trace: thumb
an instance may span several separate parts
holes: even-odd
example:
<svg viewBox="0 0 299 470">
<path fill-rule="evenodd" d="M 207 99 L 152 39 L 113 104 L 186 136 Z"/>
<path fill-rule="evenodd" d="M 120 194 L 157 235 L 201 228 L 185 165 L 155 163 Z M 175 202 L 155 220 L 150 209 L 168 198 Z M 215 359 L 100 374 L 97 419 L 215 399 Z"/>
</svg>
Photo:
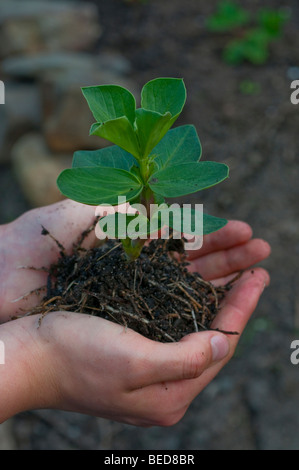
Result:
<svg viewBox="0 0 299 470">
<path fill-rule="evenodd" d="M 185 337 L 178 343 L 157 344 L 157 347 L 152 349 L 150 357 L 151 367 L 147 367 L 148 376 L 144 378 L 144 385 L 148 385 L 168 381 L 176 381 L 197 378 L 209 367 L 213 364 L 225 358 L 229 352 L 229 343 L 227 338 L 224 334 L 209 331 L 205 332 L 193 333 Z"/>
</svg>

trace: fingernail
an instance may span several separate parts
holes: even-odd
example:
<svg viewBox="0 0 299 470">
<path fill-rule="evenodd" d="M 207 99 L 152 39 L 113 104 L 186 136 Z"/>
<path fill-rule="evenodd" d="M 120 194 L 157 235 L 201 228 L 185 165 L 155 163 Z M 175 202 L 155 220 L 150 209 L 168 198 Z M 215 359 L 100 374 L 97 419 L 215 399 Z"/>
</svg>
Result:
<svg viewBox="0 0 299 470">
<path fill-rule="evenodd" d="M 228 353 L 229 349 L 229 344 L 227 338 L 223 335 L 216 335 L 211 338 L 212 356 L 213 361 L 217 361 L 224 358 Z"/>
</svg>

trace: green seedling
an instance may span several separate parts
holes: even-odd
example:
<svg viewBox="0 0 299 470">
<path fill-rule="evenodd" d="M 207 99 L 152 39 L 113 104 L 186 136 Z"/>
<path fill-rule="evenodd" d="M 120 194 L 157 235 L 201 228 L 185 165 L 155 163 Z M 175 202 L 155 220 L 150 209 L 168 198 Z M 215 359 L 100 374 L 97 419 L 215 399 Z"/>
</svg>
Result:
<svg viewBox="0 0 299 470">
<path fill-rule="evenodd" d="M 271 39 L 266 31 L 261 28 L 254 28 L 246 32 L 242 38 L 239 38 L 232 41 L 225 47 L 223 54 L 224 59 L 228 64 L 235 65 L 241 64 L 245 61 L 249 62 L 254 65 L 260 65 L 265 63 L 269 56 L 269 46 Z"/>
<path fill-rule="evenodd" d="M 117 206 L 121 200 L 128 202 L 134 207 L 142 206 L 145 211 L 131 215 L 118 212 L 102 217 L 99 223 L 109 239 L 109 226 L 116 226 L 117 238 L 121 239 L 127 258 L 133 260 L 138 257 L 145 242 L 150 236 L 153 225 L 159 229 L 163 226 L 164 216 L 170 210 L 165 198 L 175 198 L 196 192 L 215 185 L 228 177 L 228 168 L 224 163 L 201 161 L 201 145 L 195 128 L 192 124 L 171 128 L 182 112 L 186 99 L 186 89 L 182 79 L 172 78 L 157 78 L 146 83 L 141 92 L 141 107 L 137 108 L 135 98 L 128 89 L 115 85 L 107 85 L 84 87 L 82 91 L 96 122 L 91 126 L 90 134 L 109 140 L 113 145 L 97 150 L 75 152 L 72 167 L 63 171 L 59 176 L 57 182 L 59 189 L 66 197 L 87 205 L 106 205 Z M 203 213 L 203 235 L 220 229 L 228 222 L 224 219 Z M 168 217 L 168 226 L 183 233 L 182 214 L 183 208 L 178 207 L 173 213 L 172 217 Z M 195 222 L 196 210 L 188 208 L 187 212 L 191 219 L 192 234 L 196 234 Z M 139 226 L 139 237 L 135 238 L 129 236 L 131 228 Z M 152 211 L 152 205 L 158 206 L 159 210 Z M 155 224 L 151 224 L 155 218 Z M 114 223 L 110 224 L 112 218 Z"/>
<path fill-rule="evenodd" d="M 228 32 L 237 28 L 245 26 L 250 20 L 250 13 L 246 10 L 235 3 L 231 1 L 221 1 L 218 5 L 216 12 L 207 19 L 207 28 L 212 32 Z"/>
<path fill-rule="evenodd" d="M 289 19 L 290 15 L 288 11 L 283 9 L 275 10 L 267 9 L 265 8 L 258 11 L 257 22 L 260 28 L 268 34 L 269 39 L 273 39 L 281 37 L 284 25 L 288 19 Z"/>
<path fill-rule="evenodd" d="M 249 79 L 245 79 L 240 82 L 239 87 L 240 92 L 245 95 L 256 95 L 260 93 L 261 91 L 261 87 L 259 83 L 255 81 Z"/>
<path fill-rule="evenodd" d="M 232 34 L 232 39 L 224 46 L 223 53 L 223 58 L 225 62 L 231 65 L 238 65 L 246 61 L 254 65 L 262 65 L 268 60 L 270 47 L 273 41 L 281 37 L 284 24 L 289 18 L 289 13 L 285 10 L 281 9 L 275 10 L 264 8 L 259 9 L 256 15 L 252 16 L 247 11 L 234 2 L 221 1 L 215 14 L 208 18 L 207 23 L 207 28 L 213 32 L 223 32 Z M 235 29 L 239 29 L 236 34 Z"/>
</svg>

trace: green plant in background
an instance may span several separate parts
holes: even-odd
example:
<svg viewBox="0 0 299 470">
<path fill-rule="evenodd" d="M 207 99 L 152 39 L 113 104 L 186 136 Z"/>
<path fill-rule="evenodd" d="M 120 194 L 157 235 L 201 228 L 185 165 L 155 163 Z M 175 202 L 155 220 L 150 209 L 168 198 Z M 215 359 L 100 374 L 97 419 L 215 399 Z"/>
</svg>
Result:
<svg viewBox="0 0 299 470">
<path fill-rule="evenodd" d="M 239 85 L 239 89 L 242 94 L 247 95 L 255 95 L 260 93 L 261 91 L 261 87 L 259 83 L 255 81 L 248 79 L 244 80 L 242 80 Z"/>
<path fill-rule="evenodd" d="M 242 27 L 248 23 L 250 19 L 250 13 L 235 3 L 231 1 L 221 1 L 218 5 L 215 14 L 209 17 L 206 23 L 209 30 L 213 32 L 227 32 L 233 29 L 237 28 Z"/>
<path fill-rule="evenodd" d="M 281 37 L 283 27 L 287 20 L 289 19 L 290 15 L 286 10 L 274 10 L 263 8 L 258 11 L 257 18 L 257 22 L 259 26 L 263 31 L 267 33 L 269 39 L 273 39 Z"/>
<path fill-rule="evenodd" d="M 242 32 L 238 31 L 238 36 L 233 39 L 226 44 L 223 51 L 223 58 L 226 63 L 233 65 L 237 65 L 247 61 L 255 65 L 260 65 L 265 63 L 269 56 L 269 48 L 272 42 L 282 36 L 283 26 L 289 18 L 289 13 L 284 10 L 276 10 L 263 8 L 259 10 L 250 23 L 250 16 L 248 12 L 233 2 L 221 1 L 218 5 L 218 9 L 215 14 L 210 17 L 207 22 L 208 29 L 213 32 L 224 32 L 234 34 L 236 29 L 242 27 Z"/>
<path fill-rule="evenodd" d="M 141 107 L 137 109 L 134 96 L 125 88 L 115 85 L 104 85 L 81 88 L 96 122 L 91 128 L 90 134 L 99 136 L 108 140 L 115 145 L 92 151 L 79 151 L 75 152 L 71 169 L 64 170 L 59 176 L 57 182 L 59 189 L 66 197 L 88 205 L 118 205 L 120 195 L 132 205 L 141 204 L 145 209 L 145 214 L 128 215 L 117 212 L 101 218 L 99 223 L 109 238 L 109 223 L 112 218 L 118 234 L 128 258 L 137 259 L 151 230 L 153 217 L 157 217 L 157 224 L 153 225 L 159 227 L 164 213 L 170 210 L 164 199 L 187 195 L 215 185 L 228 177 L 228 168 L 225 164 L 214 162 L 200 162 L 201 154 L 201 145 L 195 128 L 191 125 L 185 125 L 170 129 L 182 112 L 186 99 L 186 90 L 183 80 L 175 78 L 157 78 L 146 83 L 141 92 Z M 221 228 L 228 222 L 224 219 L 203 214 L 203 234 L 211 233 Z M 169 226 L 182 233 L 183 208 L 179 208 L 169 219 Z M 146 237 L 134 239 L 129 236 L 130 228 L 136 222 L 143 227 L 138 231 Z M 196 213 L 195 209 L 189 209 L 189 215 L 192 220 L 192 234 L 194 229 Z M 152 213 L 151 208 L 152 203 L 158 205 L 159 211 Z"/>
<path fill-rule="evenodd" d="M 260 65 L 265 63 L 269 56 L 269 50 L 270 38 L 265 30 L 258 28 L 246 31 L 242 38 L 231 41 L 225 48 L 223 52 L 223 58 L 228 64 L 237 65 L 247 61 L 255 65 Z"/>
</svg>

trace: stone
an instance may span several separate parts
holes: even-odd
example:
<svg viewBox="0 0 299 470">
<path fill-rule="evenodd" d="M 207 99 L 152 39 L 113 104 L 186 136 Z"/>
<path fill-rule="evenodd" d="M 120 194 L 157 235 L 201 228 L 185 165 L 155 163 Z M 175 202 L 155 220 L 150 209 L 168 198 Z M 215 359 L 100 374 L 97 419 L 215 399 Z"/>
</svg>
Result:
<svg viewBox="0 0 299 470">
<path fill-rule="evenodd" d="M 39 90 L 34 84 L 28 83 L 8 82 L 6 85 L 6 102 L 5 107 L 9 121 L 13 124 L 17 124 L 18 122 L 29 121 L 33 125 L 38 126 L 40 122 L 42 113 L 41 111 L 40 96 Z"/>
<path fill-rule="evenodd" d="M 27 56 L 19 55 L 7 58 L 2 61 L 2 72 L 8 77 L 18 79 L 41 79 L 49 74 L 58 76 L 66 74 L 71 75 L 75 75 L 74 80 L 79 71 L 85 71 L 88 75 L 96 69 L 97 65 L 92 54 L 86 53 L 63 52 L 59 51 L 60 52 L 48 52 Z"/>
<path fill-rule="evenodd" d="M 81 91 L 81 86 L 89 86 L 114 83 L 127 88 L 134 94 L 136 94 L 137 86 L 128 78 L 119 76 L 108 70 L 93 70 L 85 71 L 81 69 L 75 73 L 70 73 L 50 74 L 41 82 L 43 110 L 44 111 L 43 132 L 49 148 L 54 152 L 73 152 L 80 149 L 95 149 L 104 147 L 111 144 L 107 141 L 97 136 L 89 136 L 90 127 L 94 123 L 94 119 L 85 99 Z"/>
<path fill-rule="evenodd" d="M 28 133 L 20 138 L 15 144 L 12 149 L 11 154 L 14 173 L 26 199 L 33 207 L 39 207 L 57 202 L 64 198 L 58 189 L 56 182 L 58 176 L 63 169 L 71 167 L 72 156 L 63 154 L 57 155 L 52 155 L 45 143 L 43 136 L 38 133 Z"/>
<path fill-rule="evenodd" d="M 30 110 L 30 102 L 26 103 L 25 112 L 28 108 L 28 116 L 35 112 L 34 109 L 42 109 L 42 116 L 39 116 L 39 127 L 43 130 L 48 145 L 53 152 L 73 152 L 79 149 L 89 149 L 100 148 L 109 144 L 106 140 L 89 135 L 89 129 L 94 120 L 81 91 L 81 87 L 109 83 L 113 83 L 127 88 L 137 96 L 137 85 L 125 75 L 130 69 L 130 64 L 121 54 L 113 52 L 107 52 L 102 55 L 85 53 L 57 52 L 20 57 L 10 57 L 3 60 L 2 67 L 4 72 L 9 79 L 18 80 L 36 80 L 35 89 L 41 102 L 39 104 L 34 96 Z M 16 100 L 12 96 L 12 102 Z"/>
<path fill-rule="evenodd" d="M 89 49 L 94 46 L 101 35 L 101 28 L 99 24 L 97 8 L 94 4 L 72 1 L 42 0 L 1 0 L 0 7 L 0 25 L 1 29 L 0 40 L 0 56 L 5 57 L 16 54 L 33 54 L 46 51 L 80 51 Z"/>
<path fill-rule="evenodd" d="M 124 76 L 128 75 L 131 71 L 131 64 L 128 59 L 118 52 L 113 50 L 106 50 L 97 55 L 95 59 L 97 63 L 99 69 L 104 70 L 108 70 L 113 73 L 120 76 Z"/>
<path fill-rule="evenodd" d="M 0 120 L 1 124 L 0 129 L 0 162 L 5 163 L 9 161 L 10 150 L 9 150 L 14 141 L 26 132 L 39 127 L 40 125 L 42 115 L 41 108 L 40 93 L 38 87 L 31 83 L 22 83 L 10 81 L 6 83 L 5 89 L 6 101 L 4 106 L 0 106 Z"/>
<path fill-rule="evenodd" d="M 89 132 L 91 125 L 94 121 L 91 113 L 82 94 L 79 86 L 73 88 L 69 88 L 61 98 L 60 101 L 56 99 L 57 105 L 50 109 L 49 88 L 47 88 L 47 95 L 45 99 L 49 105 L 45 106 L 46 116 L 43 127 L 43 132 L 47 143 L 50 149 L 54 152 L 73 152 L 82 149 L 95 149 L 103 147 L 107 144 L 105 140 L 95 136 L 89 136 Z"/>
</svg>

